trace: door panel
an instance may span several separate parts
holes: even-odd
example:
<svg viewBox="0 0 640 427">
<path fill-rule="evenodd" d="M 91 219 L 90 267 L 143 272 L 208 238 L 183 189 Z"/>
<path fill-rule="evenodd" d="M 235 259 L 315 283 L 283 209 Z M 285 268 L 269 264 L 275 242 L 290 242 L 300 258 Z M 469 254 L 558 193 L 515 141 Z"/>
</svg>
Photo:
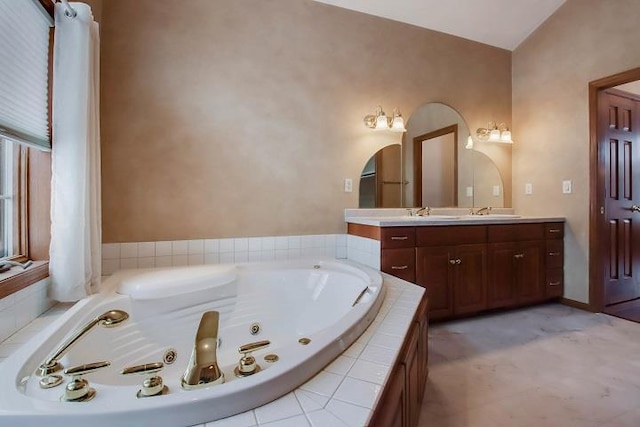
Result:
<svg viewBox="0 0 640 427">
<path fill-rule="evenodd" d="M 450 284 L 452 280 L 452 266 L 449 261 L 452 260 L 452 249 L 449 247 L 420 247 L 416 249 L 416 283 L 426 288 L 429 301 L 429 318 L 436 319 L 453 316 L 453 290 Z"/>
<path fill-rule="evenodd" d="M 486 268 L 487 248 L 485 244 L 475 244 L 473 245 L 462 245 L 456 248 L 455 259 L 460 261 L 456 265 L 454 271 L 454 308 L 455 314 L 460 314 L 477 312 L 486 309 Z"/>
<path fill-rule="evenodd" d="M 605 167 L 605 227 L 602 234 L 603 246 L 607 252 L 604 264 L 605 270 L 604 278 L 605 284 L 605 306 L 640 298 L 640 286 L 638 274 L 640 235 L 640 213 L 635 213 L 630 209 L 634 205 L 640 205 L 640 195 L 634 184 L 640 181 L 640 141 L 636 132 L 638 117 L 638 101 L 610 93 L 602 92 L 599 101 L 601 106 L 606 106 L 607 116 L 602 118 L 602 134 L 600 138 L 603 150 Z"/>
</svg>

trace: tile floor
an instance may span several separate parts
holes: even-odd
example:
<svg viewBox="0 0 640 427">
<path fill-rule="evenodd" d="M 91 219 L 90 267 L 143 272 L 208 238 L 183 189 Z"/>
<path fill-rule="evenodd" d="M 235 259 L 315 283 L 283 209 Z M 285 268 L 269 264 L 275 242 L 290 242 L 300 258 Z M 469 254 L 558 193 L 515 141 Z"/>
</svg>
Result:
<svg viewBox="0 0 640 427">
<path fill-rule="evenodd" d="M 433 325 L 430 332 L 430 375 L 419 423 L 419 427 L 542 427 L 549 426 L 640 427 L 640 324 L 601 314 L 593 314 L 557 304 L 536 307 Z M 0 361 L 67 309 L 70 305 L 58 304 L 0 345 Z"/>
<path fill-rule="evenodd" d="M 601 314 L 594 314 L 557 304 L 552 304 L 435 325 L 430 329 L 430 375 L 419 423 L 419 427 L 504 427 L 553 426 L 636 427 L 640 425 L 640 324 Z"/>
</svg>

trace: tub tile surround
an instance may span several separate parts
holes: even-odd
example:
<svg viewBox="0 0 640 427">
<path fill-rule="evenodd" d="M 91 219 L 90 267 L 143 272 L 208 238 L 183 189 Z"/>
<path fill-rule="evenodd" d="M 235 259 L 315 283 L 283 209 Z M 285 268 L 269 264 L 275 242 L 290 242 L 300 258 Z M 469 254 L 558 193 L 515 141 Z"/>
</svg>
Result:
<svg viewBox="0 0 640 427">
<path fill-rule="evenodd" d="M 409 313 L 415 312 L 424 292 L 422 288 L 381 272 L 385 280 L 386 294 L 378 314 L 370 326 L 352 345 L 314 377 L 294 391 L 270 403 L 238 415 L 200 425 L 196 427 L 223 427 L 228 426 L 241 427 L 263 426 L 267 427 L 308 426 L 318 427 L 333 426 L 358 427 L 365 425 L 379 397 L 382 386 L 387 380 L 392 366 L 398 354 L 411 320 Z M 0 361 L 6 357 L 69 308 L 71 304 L 58 304 L 0 345 Z M 405 330 L 394 329 L 394 333 L 379 331 L 389 325 L 398 325 L 405 324 Z M 130 245 L 126 250 L 134 253 Z"/>
<path fill-rule="evenodd" d="M 281 236 L 248 238 L 204 239 L 169 241 L 121 243 L 107 243 L 102 245 L 102 275 L 110 275 L 121 269 L 147 268 L 211 264 L 279 261 L 313 257 L 328 257 L 338 259 L 348 259 L 347 236 L 342 234 L 332 234 L 328 235 Z"/>
<path fill-rule="evenodd" d="M 47 293 L 50 282 L 49 277 L 38 282 L 4 298 L 0 299 L 0 342 L 4 341 L 35 319 L 54 305 L 56 302 L 49 298 Z M 4 356 L 0 355 L 0 359 Z"/>
</svg>

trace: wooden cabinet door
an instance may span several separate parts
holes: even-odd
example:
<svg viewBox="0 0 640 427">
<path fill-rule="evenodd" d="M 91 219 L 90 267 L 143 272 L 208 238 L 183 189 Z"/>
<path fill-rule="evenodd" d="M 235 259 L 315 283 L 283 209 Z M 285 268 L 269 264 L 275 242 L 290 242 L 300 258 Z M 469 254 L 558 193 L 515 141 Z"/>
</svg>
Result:
<svg viewBox="0 0 640 427">
<path fill-rule="evenodd" d="M 449 261 L 453 259 L 450 255 L 452 251 L 450 247 L 446 246 L 437 246 L 435 247 L 420 247 L 416 249 L 416 283 L 421 286 L 425 287 L 429 301 L 429 317 L 432 319 L 444 318 L 453 315 L 453 290 L 451 285 L 452 277 L 452 265 Z"/>
<path fill-rule="evenodd" d="M 418 355 L 419 369 L 418 373 L 419 379 L 419 401 L 423 400 L 429 370 L 428 367 L 428 317 L 427 313 L 428 303 L 428 299 L 425 295 L 418 309 L 417 316 L 419 328 L 418 343 Z"/>
<path fill-rule="evenodd" d="M 493 243 L 489 245 L 488 264 L 487 301 L 487 308 L 493 308 L 508 307 L 516 304 L 516 298 L 515 283 L 517 276 L 515 257 L 517 254 L 517 245 L 514 241 L 504 243 Z"/>
<path fill-rule="evenodd" d="M 421 406 L 421 393 L 419 389 L 420 384 L 419 373 L 419 368 L 420 362 L 418 358 L 418 341 L 419 331 L 417 322 L 415 322 L 411 328 L 409 344 L 403 359 L 403 363 L 405 366 L 405 374 L 406 410 L 406 419 L 408 422 L 407 426 L 416 426 L 419 418 Z"/>
<path fill-rule="evenodd" d="M 455 314 L 461 314 L 477 312 L 484 310 L 487 306 L 486 301 L 486 266 L 487 248 L 485 244 L 474 244 L 470 245 L 461 245 L 456 247 L 454 256 L 455 264 L 453 270 L 454 271 L 453 286 L 454 310 Z"/>
<path fill-rule="evenodd" d="M 405 386 L 405 378 L 406 376 L 404 364 L 398 364 L 392 373 L 380 401 L 377 405 L 369 425 L 379 427 L 410 427 L 407 417 L 407 394 Z"/>
<path fill-rule="evenodd" d="M 546 280 L 544 267 L 545 245 L 545 241 L 525 241 L 519 242 L 517 253 L 515 258 L 518 271 L 516 283 L 516 298 L 518 304 L 524 304 L 543 300 L 545 296 L 545 284 Z"/>
</svg>

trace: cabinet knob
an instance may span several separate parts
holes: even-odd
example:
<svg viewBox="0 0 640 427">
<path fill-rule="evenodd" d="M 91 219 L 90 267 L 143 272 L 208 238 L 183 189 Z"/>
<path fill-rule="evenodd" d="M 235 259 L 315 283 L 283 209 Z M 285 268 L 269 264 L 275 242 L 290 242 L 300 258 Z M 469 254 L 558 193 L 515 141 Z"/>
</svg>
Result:
<svg viewBox="0 0 640 427">
<path fill-rule="evenodd" d="M 551 256 L 557 256 L 561 255 L 560 252 L 549 252 L 548 255 Z"/>
<path fill-rule="evenodd" d="M 524 258 L 524 254 L 515 254 L 514 257 L 514 259 L 520 259 Z"/>
<path fill-rule="evenodd" d="M 455 261 L 457 265 L 460 265 L 462 261 L 460 260 L 462 259 L 456 259 Z"/>
<path fill-rule="evenodd" d="M 394 270 L 404 270 L 408 269 L 408 267 L 407 265 L 404 265 L 400 266 L 391 266 L 391 269 Z"/>
<path fill-rule="evenodd" d="M 549 282 L 549 286 L 558 286 L 562 283 L 558 281 L 554 281 L 556 282 Z"/>
<path fill-rule="evenodd" d="M 391 236 L 391 240 L 399 240 L 401 241 L 408 240 L 408 236 Z"/>
<path fill-rule="evenodd" d="M 455 265 L 456 264 L 456 260 L 451 259 L 450 261 L 449 259 L 449 263 L 452 265 Z"/>
</svg>

